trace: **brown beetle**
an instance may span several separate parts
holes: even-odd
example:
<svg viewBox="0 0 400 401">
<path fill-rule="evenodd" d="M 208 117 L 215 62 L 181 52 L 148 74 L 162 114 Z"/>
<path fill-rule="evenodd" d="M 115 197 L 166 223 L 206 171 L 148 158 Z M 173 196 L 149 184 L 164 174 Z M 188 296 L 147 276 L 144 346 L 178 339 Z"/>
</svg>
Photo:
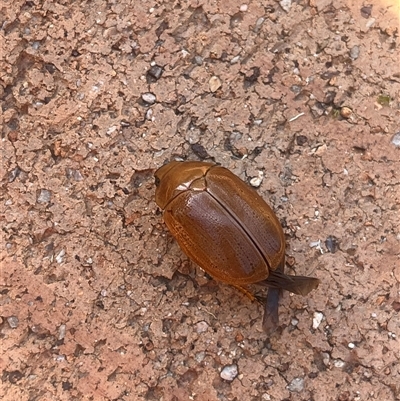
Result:
<svg viewBox="0 0 400 401">
<path fill-rule="evenodd" d="M 182 249 L 190 258 L 215 279 L 242 288 L 247 285 L 255 283 L 270 287 L 265 305 L 263 327 L 265 331 L 272 332 L 278 324 L 278 305 L 280 289 L 284 289 L 297 294 L 305 295 L 318 286 L 320 280 L 310 277 L 284 275 L 285 253 L 285 240 L 283 231 L 279 221 L 273 211 L 255 191 L 235 175 L 225 168 L 211 163 L 201 162 L 181 162 L 173 161 L 158 169 L 155 174 L 157 188 L 155 196 L 157 205 L 164 210 L 163 217 L 168 228 Z"/>
</svg>

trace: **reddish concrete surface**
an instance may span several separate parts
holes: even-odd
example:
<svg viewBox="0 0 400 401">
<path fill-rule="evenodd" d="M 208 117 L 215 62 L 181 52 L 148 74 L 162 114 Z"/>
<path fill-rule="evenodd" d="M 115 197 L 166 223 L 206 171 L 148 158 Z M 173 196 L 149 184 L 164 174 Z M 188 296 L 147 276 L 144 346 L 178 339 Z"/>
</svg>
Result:
<svg viewBox="0 0 400 401">
<path fill-rule="evenodd" d="M 329 401 L 400 400 L 400 81 L 399 20 L 396 2 L 310 0 L 306 1 L 126 1 L 5 1 L 0 4 L 1 191 L 0 358 L 0 398 L 5 401 L 64 400 L 160 400 Z M 280 309 L 281 328 L 270 339 L 261 331 L 262 308 L 235 289 L 213 281 L 188 260 L 167 231 L 154 200 L 154 170 L 171 159 L 217 161 L 248 182 L 259 177 L 257 191 L 273 207 L 283 225 L 287 241 L 288 273 L 320 277 L 321 286 L 307 297 L 284 295 Z"/>
</svg>

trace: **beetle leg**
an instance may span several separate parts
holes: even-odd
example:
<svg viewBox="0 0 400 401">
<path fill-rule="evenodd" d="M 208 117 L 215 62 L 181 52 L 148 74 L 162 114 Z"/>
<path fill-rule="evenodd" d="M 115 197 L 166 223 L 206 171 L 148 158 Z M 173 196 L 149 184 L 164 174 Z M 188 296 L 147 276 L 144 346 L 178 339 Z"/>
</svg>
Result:
<svg viewBox="0 0 400 401">
<path fill-rule="evenodd" d="M 314 289 L 318 287 L 320 280 L 314 277 L 286 275 L 280 269 L 276 269 L 278 270 L 272 271 L 267 279 L 257 283 L 257 284 L 266 286 L 272 288 L 280 288 L 298 295 L 302 295 L 304 296 Z"/>
<path fill-rule="evenodd" d="M 263 320 L 263 330 L 269 334 L 275 331 L 279 324 L 279 320 L 278 311 L 279 301 L 281 290 L 277 288 L 269 288 L 265 305 Z"/>
<path fill-rule="evenodd" d="M 245 288 L 237 285 L 233 286 L 245 295 L 252 301 L 256 300 L 264 305 L 265 310 L 263 320 L 263 328 L 266 333 L 270 334 L 275 331 L 278 326 L 279 322 L 278 311 L 279 300 L 281 293 L 281 289 L 275 288 L 269 288 L 268 293 L 266 298 L 262 297 L 255 296 Z"/>
<path fill-rule="evenodd" d="M 252 301 L 256 300 L 256 297 L 249 291 L 244 287 L 239 286 L 237 285 L 233 285 L 233 286 L 245 295 Z"/>
<path fill-rule="evenodd" d="M 265 307 L 263 319 L 263 330 L 269 334 L 275 331 L 279 324 L 279 317 L 278 313 L 279 301 L 282 291 L 280 288 L 269 288 L 268 290 L 267 299 L 265 303 Z M 284 261 L 278 266 L 277 271 L 284 273 Z"/>
</svg>

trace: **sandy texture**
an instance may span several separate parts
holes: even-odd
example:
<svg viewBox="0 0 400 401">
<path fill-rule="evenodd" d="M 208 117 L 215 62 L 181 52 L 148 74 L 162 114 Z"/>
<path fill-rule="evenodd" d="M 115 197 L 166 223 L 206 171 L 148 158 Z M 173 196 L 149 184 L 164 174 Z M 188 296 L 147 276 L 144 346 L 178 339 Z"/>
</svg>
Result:
<svg viewBox="0 0 400 401">
<path fill-rule="evenodd" d="M 1 191 L 0 362 L 0 398 L 5 401 L 70 400 L 211 400 L 310 400 L 317 401 L 400 400 L 400 83 L 399 16 L 395 4 L 337 0 L 281 1 L 126 1 L 5 1 L 0 4 Z M 154 200 L 154 169 L 173 158 L 217 161 L 247 181 L 258 177 L 259 192 L 272 206 L 282 222 L 288 242 L 289 273 L 318 276 L 321 280 L 320 288 L 305 298 L 285 294 L 280 307 L 281 330 L 269 339 L 261 330 L 262 307 L 231 287 L 217 284 L 187 260 L 167 231 Z"/>
</svg>

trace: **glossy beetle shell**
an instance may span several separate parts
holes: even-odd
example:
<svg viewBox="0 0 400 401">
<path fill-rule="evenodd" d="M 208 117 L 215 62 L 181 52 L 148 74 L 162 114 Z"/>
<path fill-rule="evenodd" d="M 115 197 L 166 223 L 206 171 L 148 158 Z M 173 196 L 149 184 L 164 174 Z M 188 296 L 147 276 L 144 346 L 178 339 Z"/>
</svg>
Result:
<svg viewBox="0 0 400 401">
<path fill-rule="evenodd" d="M 203 162 L 178 162 L 174 161 L 159 168 L 155 174 L 157 187 L 156 192 L 156 202 L 164 211 L 164 221 L 184 252 L 196 263 L 217 280 L 238 286 L 259 282 L 268 278 L 270 272 L 283 267 L 285 255 L 285 241 L 283 231 L 279 221 L 272 210 L 255 191 L 227 169 L 214 164 Z"/>
</svg>

